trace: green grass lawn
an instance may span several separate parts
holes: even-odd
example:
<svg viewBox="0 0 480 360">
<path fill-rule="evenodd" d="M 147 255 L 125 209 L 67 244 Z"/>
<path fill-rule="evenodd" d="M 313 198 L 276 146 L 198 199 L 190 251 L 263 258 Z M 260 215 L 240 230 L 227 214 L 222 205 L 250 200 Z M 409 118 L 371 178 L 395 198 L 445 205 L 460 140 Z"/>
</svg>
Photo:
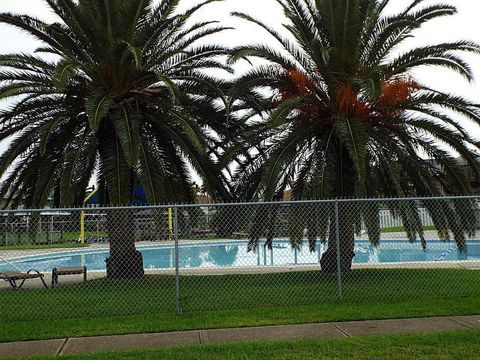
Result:
<svg viewBox="0 0 480 360">
<path fill-rule="evenodd" d="M 77 248 L 88 247 L 88 244 L 70 243 L 59 243 L 55 244 L 37 245 L 32 245 L 4 246 L 0 247 L 0 251 L 5 250 L 35 250 L 48 249 L 69 248 Z"/>
<path fill-rule="evenodd" d="M 408 359 L 429 360 L 473 360 L 479 358 L 480 350 L 480 331 L 460 331 L 432 334 L 426 334 L 360 337 L 343 339 L 286 341 L 245 343 L 214 345 L 200 345 L 181 347 L 159 350 L 144 350 L 136 351 L 89 354 L 87 359 L 98 360 L 151 360 L 155 359 L 170 360 L 256 360 L 260 359 L 291 360 L 319 360 L 340 359 L 373 360 L 383 359 L 392 360 Z M 85 359 L 87 355 L 78 355 L 74 356 L 61 356 L 66 360 L 78 360 Z M 55 357 L 37 357 L 29 359 L 44 360 L 52 359 Z"/>
<path fill-rule="evenodd" d="M 38 234 L 34 240 L 26 233 L 16 233 L 0 234 L 0 250 L 22 250 L 37 249 L 60 248 L 81 247 L 82 245 L 78 244 L 80 233 L 79 231 L 70 231 L 68 232 L 53 232 L 49 234 L 44 233 Z M 90 236 L 97 236 L 95 232 L 85 231 L 85 240 Z M 100 232 L 98 236 L 105 236 L 105 233 Z"/>
<path fill-rule="evenodd" d="M 390 227 L 382 228 L 381 227 L 380 232 L 385 233 L 390 233 L 405 232 L 405 227 L 401 226 L 398 226 L 394 227 Z M 436 230 L 436 227 L 434 226 L 424 226 L 423 229 L 425 231 L 432 231 Z"/>
<path fill-rule="evenodd" d="M 343 301 L 339 300 L 336 286 L 337 276 L 314 271 L 308 272 L 248 275 L 181 276 L 181 306 L 184 313 L 180 316 L 175 315 L 175 278 L 170 276 L 149 276 L 140 281 L 111 281 L 103 279 L 51 289 L 12 291 L 8 290 L 0 291 L 0 341 L 9 341 L 106 334 L 116 334 L 246 326 L 392 318 L 480 314 L 480 271 L 453 269 L 405 270 L 356 270 L 343 277 Z"/>
</svg>

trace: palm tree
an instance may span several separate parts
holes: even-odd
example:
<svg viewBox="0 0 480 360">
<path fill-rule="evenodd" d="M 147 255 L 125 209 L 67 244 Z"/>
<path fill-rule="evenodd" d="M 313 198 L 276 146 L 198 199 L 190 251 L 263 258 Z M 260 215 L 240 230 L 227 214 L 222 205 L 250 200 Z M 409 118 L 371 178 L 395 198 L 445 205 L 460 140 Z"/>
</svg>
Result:
<svg viewBox="0 0 480 360">
<path fill-rule="evenodd" d="M 213 21 L 186 24 L 194 13 L 213 0 L 207 0 L 182 13 L 176 11 L 179 0 L 163 0 L 155 6 L 153 0 L 112 1 L 106 0 L 44 0 L 60 21 L 50 24 L 30 16 L 0 13 L 0 22 L 19 28 L 44 43 L 37 51 L 44 57 L 19 53 L 0 56 L 0 99 L 12 100 L 13 105 L 0 112 L 0 140 L 13 137 L 11 144 L 0 158 L 0 174 L 11 170 L 0 188 L 0 194 L 8 199 L 9 206 L 43 207 L 53 192 L 60 205 L 80 205 L 87 186 L 95 171 L 106 203 L 113 205 L 131 204 L 134 185 L 139 180 L 147 192 L 149 204 L 179 201 L 191 201 L 189 166 L 193 167 L 203 178 L 208 189 L 214 193 L 218 190 L 207 152 L 214 140 L 208 133 L 223 130 L 218 102 L 224 82 L 206 73 L 205 69 L 229 70 L 221 57 L 227 53 L 222 47 L 197 43 L 207 36 L 226 29 Z M 143 273 L 141 254 L 135 250 L 131 213 L 114 212 L 109 218 L 110 240 L 109 276 L 118 277 L 138 276 Z"/>
<path fill-rule="evenodd" d="M 423 24 L 435 18 L 456 14 L 455 6 L 440 4 L 426 5 L 424 0 L 411 0 L 404 10 L 394 15 L 387 15 L 388 0 L 278 0 L 288 19 L 285 35 L 246 14 L 238 13 L 234 15 L 259 25 L 281 46 L 281 51 L 266 45 L 241 46 L 235 49 L 231 62 L 251 57 L 267 60 L 269 65 L 262 63 L 253 67 L 237 80 L 231 102 L 241 111 L 236 116 L 251 126 L 244 137 L 233 142 L 224 154 L 221 162 L 224 166 L 234 159 L 239 166 L 233 180 L 238 192 L 266 200 L 280 200 L 286 188 L 291 186 L 294 199 L 314 199 L 387 196 L 396 197 L 456 194 L 470 194 L 471 188 L 464 169 L 455 158 L 455 152 L 479 174 L 480 170 L 475 156 L 480 146 L 479 140 L 469 136 L 458 120 L 458 114 L 480 124 L 480 111 L 478 106 L 460 97 L 434 90 L 412 78 L 412 71 L 423 66 L 436 66 L 450 69 L 472 81 L 472 71 L 460 55 L 467 52 L 480 53 L 480 45 L 465 41 L 418 47 L 399 53 L 398 48 Z M 341 270 L 349 271 L 354 255 L 354 230 L 359 216 L 365 221 L 371 241 L 378 245 L 379 237 L 378 204 L 371 203 L 360 208 L 353 204 L 340 203 L 338 228 L 341 244 Z M 318 238 L 328 237 L 328 248 L 321 258 L 322 271 L 336 271 L 335 225 L 333 207 L 326 205 L 315 213 L 319 220 L 309 221 L 298 213 L 291 227 L 292 246 L 300 246 L 306 226 L 312 252 Z M 465 234 L 474 231 L 473 208 L 468 200 L 439 204 L 424 202 L 434 220 L 441 237 L 448 240 L 450 229 L 459 248 L 465 250 Z M 392 211 L 402 218 L 411 242 L 418 238 L 425 244 L 416 202 L 400 202 L 390 205 Z M 251 250 L 257 246 L 258 238 L 272 222 L 277 210 L 273 207 L 252 230 Z M 424 161 L 425 154 L 435 161 Z M 313 213 L 309 213 L 310 220 L 315 218 Z"/>
</svg>

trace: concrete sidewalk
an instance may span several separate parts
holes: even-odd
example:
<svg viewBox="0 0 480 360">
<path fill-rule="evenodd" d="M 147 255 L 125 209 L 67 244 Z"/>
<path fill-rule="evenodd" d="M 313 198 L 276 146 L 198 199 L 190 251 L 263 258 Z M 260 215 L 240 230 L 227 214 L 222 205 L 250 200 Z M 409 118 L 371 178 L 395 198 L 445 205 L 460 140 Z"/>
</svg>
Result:
<svg viewBox="0 0 480 360">
<path fill-rule="evenodd" d="M 22 342 L 0 343 L 0 358 L 24 356 L 49 355 L 54 356 L 123 350 L 148 349 L 158 349 L 175 346 L 184 345 L 214 344 L 232 342 L 272 340 L 321 339 L 384 334 L 427 333 L 446 331 L 480 329 L 480 315 L 476 316 L 460 316 L 456 317 L 379 320 L 293 325 L 242 328 L 219 329 L 161 333 L 89 337 Z"/>
</svg>

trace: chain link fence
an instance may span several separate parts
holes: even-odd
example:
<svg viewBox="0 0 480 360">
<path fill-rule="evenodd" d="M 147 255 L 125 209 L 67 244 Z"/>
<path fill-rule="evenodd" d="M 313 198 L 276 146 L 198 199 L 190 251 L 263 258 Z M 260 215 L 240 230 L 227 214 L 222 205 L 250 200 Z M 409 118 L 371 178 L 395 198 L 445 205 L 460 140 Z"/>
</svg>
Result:
<svg viewBox="0 0 480 360">
<path fill-rule="evenodd" d="M 6 210 L 0 213 L 0 319 L 4 321 L 81 318 L 174 312 L 181 313 L 199 311 L 345 303 L 398 302 L 416 299 L 480 297 L 480 197 L 456 197 L 449 198 L 329 200 L 321 201 L 155 206 L 110 208 L 20 210 Z"/>
</svg>

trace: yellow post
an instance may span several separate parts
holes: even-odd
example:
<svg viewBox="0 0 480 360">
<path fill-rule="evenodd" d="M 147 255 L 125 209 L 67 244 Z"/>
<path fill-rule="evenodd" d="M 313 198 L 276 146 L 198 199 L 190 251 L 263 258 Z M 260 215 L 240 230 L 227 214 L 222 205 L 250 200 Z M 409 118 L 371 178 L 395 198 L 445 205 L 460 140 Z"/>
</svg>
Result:
<svg viewBox="0 0 480 360">
<path fill-rule="evenodd" d="M 83 244 L 85 243 L 84 232 L 84 219 L 85 215 L 83 209 L 80 214 L 80 243 Z"/>
<path fill-rule="evenodd" d="M 173 235 L 173 221 L 172 212 L 172 208 L 168 208 L 168 220 L 169 240 L 171 240 Z"/>
<path fill-rule="evenodd" d="M 84 228 L 85 212 L 82 210 L 80 214 L 80 243 L 83 244 L 85 243 Z M 83 203 L 83 207 L 85 207 L 89 199 L 95 195 L 98 190 L 98 189 L 93 188 L 93 191 L 84 199 Z"/>
</svg>

